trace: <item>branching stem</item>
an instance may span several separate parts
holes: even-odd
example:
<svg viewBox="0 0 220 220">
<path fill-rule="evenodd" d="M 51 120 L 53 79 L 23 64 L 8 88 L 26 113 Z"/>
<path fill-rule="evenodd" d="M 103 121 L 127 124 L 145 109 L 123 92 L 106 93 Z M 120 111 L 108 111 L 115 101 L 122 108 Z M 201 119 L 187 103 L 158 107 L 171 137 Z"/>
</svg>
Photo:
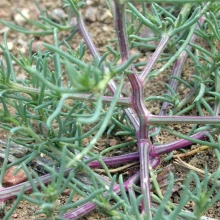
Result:
<svg viewBox="0 0 220 220">
<path fill-rule="evenodd" d="M 151 216 L 151 212 L 150 210 L 151 206 L 150 191 L 149 170 L 149 166 L 150 162 L 149 155 L 152 150 L 152 146 L 148 138 L 148 117 L 150 114 L 146 108 L 144 102 L 143 82 L 139 78 L 133 66 L 131 66 L 132 74 L 127 75 L 132 87 L 132 96 L 131 103 L 132 101 L 132 106 L 136 113 L 139 118 L 140 123 L 139 128 L 136 132 L 136 136 L 138 144 L 139 151 L 140 167 L 140 179 L 142 192 L 146 197 L 142 203 L 142 213 Z M 127 31 L 125 21 L 125 4 L 121 3 L 117 0 L 115 0 L 115 27 L 118 39 L 120 52 L 122 61 L 122 63 L 127 61 L 129 58 L 129 52 L 128 39 L 126 31 Z"/>
</svg>

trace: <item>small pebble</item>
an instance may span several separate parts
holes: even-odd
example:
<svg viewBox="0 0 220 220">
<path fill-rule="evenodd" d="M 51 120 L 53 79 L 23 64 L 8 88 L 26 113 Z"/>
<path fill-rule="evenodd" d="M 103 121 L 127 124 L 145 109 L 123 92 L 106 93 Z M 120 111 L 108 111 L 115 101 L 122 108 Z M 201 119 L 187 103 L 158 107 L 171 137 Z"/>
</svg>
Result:
<svg viewBox="0 0 220 220">
<path fill-rule="evenodd" d="M 11 29 L 7 27 L 5 27 L 0 30 L 0 34 L 3 34 L 9 30 Z"/>
<path fill-rule="evenodd" d="M 145 38 L 150 38 L 154 37 L 154 33 L 149 27 L 145 26 L 145 27 L 141 29 L 140 33 L 140 37 Z"/>
<path fill-rule="evenodd" d="M 63 196 L 69 196 L 71 191 L 70 189 L 65 189 L 62 193 Z"/>
<path fill-rule="evenodd" d="M 96 21 L 97 9 L 98 8 L 92 7 L 88 7 L 86 10 L 85 15 L 85 19 L 91 22 L 95 22 Z"/>
<path fill-rule="evenodd" d="M 130 97 L 132 95 L 132 91 L 131 84 L 129 82 L 125 82 L 122 88 L 122 94 L 127 97 Z"/>
<path fill-rule="evenodd" d="M 73 17 L 72 19 L 71 17 L 70 26 L 76 26 L 77 25 L 77 21 L 76 17 Z"/>
<path fill-rule="evenodd" d="M 15 213 L 11 216 L 14 218 L 18 218 L 20 216 L 16 213 Z"/>
<path fill-rule="evenodd" d="M 126 138 L 126 140 L 127 142 L 132 141 L 135 139 L 133 137 L 130 137 Z"/>
<path fill-rule="evenodd" d="M 94 1 L 92 0 L 88 0 L 85 2 L 87 3 L 85 4 L 90 6 L 94 4 Z"/>
<path fill-rule="evenodd" d="M 112 21 L 113 16 L 112 15 L 110 10 L 106 10 L 101 16 L 99 20 L 107 24 L 110 24 Z"/>
<path fill-rule="evenodd" d="M 32 51 L 33 53 L 37 53 L 38 51 L 38 47 L 40 47 L 40 50 L 43 51 L 45 49 L 42 43 L 44 42 L 40 41 L 35 41 L 37 42 L 33 42 L 32 47 Z"/>
<path fill-rule="evenodd" d="M 8 187 L 10 186 L 14 186 L 18 184 L 26 181 L 27 179 L 26 173 L 21 169 L 18 171 L 16 175 L 14 175 L 14 172 L 17 167 L 18 166 L 13 166 L 11 167 L 7 170 L 6 171 L 2 182 L 4 186 Z"/>
<path fill-rule="evenodd" d="M 51 15 L 51 18 L 56 21 L 59 22 L 64 19 L 68 17 L 66 13 L 65 13 L 63 9 L 59 8 L 57 8 L 53 10 L 50 15 Z"/>
<path fill-rule="evenodd" d="M 12 50 L 14 45 L 13 42 L 7 42 L 8 50 L 11 51 Z M 4 52 L 0 47 L 0 54 L 4 53 Z"/>
<path fill-rule="evenodd" d="M 103 25 L 102 28 L 103 31 L 107 32 L 111 32 L 112 31 L 111 27 L 107 25 Z"/>
<path fill-rule="evenodd" d="M 20 26 L 24 26 L 25 22 L 26 24 L 27 22 L 23 16 L 22 18 L 22 15 L 18 13 L 17 13 L 15 14 L 14 15 L 14 20 L 16 24 Z M 22 9 L 20 12 L 28 19 L 30 18 L 30 13 L 29 9 Z"/>
<path fill-rule="evenodd" d="M 153 31 L 148 27 L 145 26 L 145 27 L 140 30 L 140 37 L 145 38 L 151 38 L 155 37 L 155 35 Z M 151 41 L 146 44 L 148 44 L 153 46 L 157 46 L 155 45 L 159 44 L 155 41 Z M 145 52 L 148 51 L 146 48 L 142 47 L 138 47 L 141 51 Z"/>
<path fill-rule="evenodd" d="M 115 139 L 110 139 L 109 143 L 111 147 L 112 146 L 113 146 L 117 144 L 117 140 Z"/>
<path fill-rule="evenodd" d="M 14 45 L 13 42 L 7 42 L 8 50 L 11 51 L 12 50 Z"/>
</svg>

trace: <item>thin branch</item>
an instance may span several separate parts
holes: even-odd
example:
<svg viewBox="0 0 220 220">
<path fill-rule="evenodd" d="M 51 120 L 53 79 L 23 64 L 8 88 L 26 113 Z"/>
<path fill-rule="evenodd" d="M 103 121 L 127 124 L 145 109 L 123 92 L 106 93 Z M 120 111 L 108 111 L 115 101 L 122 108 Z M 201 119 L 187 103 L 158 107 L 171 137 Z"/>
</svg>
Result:
<svg viewBox="0 0 220 220">
<path fill-rule="evenodd" d="M 205 172 L 205 171 L 200 169 L 185 162 L 179 158 L 177 158 L 176 160 L 175 158 L 174 164 L 180 167 L 185 170 L 189 171 L 193 171 L 197 173 L 197 175 L 198 175 L 202 178 L 204 178 Z M 219 180 L 215 180 L 211 178 L 209 178 L 208 181 L 213 185 L 217 184 L 218 186 L 219 188 L 220 186 L 220 182 Z M 209 177 L 212 176 L 212 173 L 207 173 Z"/>
<path fill-rule="evenodd" d="M 174 155 L 173 154 L 173 158 L 179 158 L 191 156 L 198 153 L 199 152 L 209 149 L 211 148 L 208 146 L 202 146 L 200 147 L 195 149 L 187 152 L 185 153 Z"/>
<path fill-rule="evenodd" d="M 126 169 L 135 165 L 138 165 L 139 164 L 138 160 L 137 162 L 130 163 L 123 166 L 117 167 L 119 168 L 109 169 L 110 174 L 111 173 L 117 173 L 121 171 L 125 171 Z M 97 168 L 93 170 L 96 172 L 101 173 L 105 173 L 107 172 L 103 169 L 99 169 Z"/>
<path fill-rule="evenodd" d="M 152 145 L 148 138 L 148 128 L 147 124 L 149 113 L 145 106 L 143 93 L 143 84 L 136 73 L 135 69 L 131 65 L 132 74 L 128 74 L 127 76 L 131 84 L 132 88 L 132 96 L 131 100 L 132 102 L 132 106 L 136 113 L 139 118 L 140 123 L 139 130 L 136 131 L 136 136 L 138 144 L 140 161 L 140 178 L 142 194 L 145 196 L 142 202 L 142 213 L 148 216 L 149 220 L 152 219 L 152 214 L 150 209 L 151 207 L 150 184 L 149 169 L 150 159 L 149 154 L 152 150 Z M 118 0 L 115 0 L 115 27 L 118 39 L 120 52 L 121 56 L 122 62 L 126 62 L 129 58 L 129 54 L 128 39 L 126 31 L 127 31 L 125 21 L 125 5 L 120 3 Z"/>
<path fill-rule="evenodd" d="M 86 214 L 87 214 L 92 211 L 96 208 L 96 206 L 95 204 L 91 202 L 88 202 L 83 205 L 77 208 L 70 212 L 69 212 L 62 216 L 63 218 L 68 219 L 78 219 Z M 124 186 L 125 190 L 128 190 L 129 187 L 134 184 L 138 182 L 140 175 L 140 173 L 138 172 L 131 177 L 125 182 L 124 181 Z M 119 196 L 120 192 L 120 185 L 116 184 L 115 185 L 113 189 L 114 193 L 118 194 Z M 108 192 L 105 192 L 103 196 L 106 197 L 108 194 Z"/>
<path fill-rule="evenodd" d="M 70 99 L 79 100 L 88 101 L 97 101 L 97 98 L 92 95 L 94 94 L 79 94 L 75 93 L 77 94 L 73 94 L 67 98 Z M 127 97 L 120 97 L 117 101 L 117 105 L 130 106 L 131 106 L 131 98 Z M 108 103 L 113 101 L 113 97 L 111 96 L 102 96 L 102 101 Z"/>
<path fill-rule="evenodd" d="M 152 55 L 148 61 L 147 64 L 143 70 L 140 76 L 141 81 L 145 82 L 144 83 L 148 80 L 149 76 L 150 73 L 153 67 L 160 56 L 162 52 L 163 52 L 167 45 L 170 39 L 170 36 L 166 35 L 164 35 L 161 40 L 159 44 L 156 49 L 156 50 Z"/>
<path fill-rule="evenodd" d="M 220 124 L 220 117 L 218 116 L 159 116 L 151 115 L 150 117 L 149 115 L 148 121 L 149 125 L 153 125 L 170 124 L 209 124 L 216 125 Z"/>
<path fill-rule="evenodd" d="M 182 73 L 183 67 L 188 57 L 188 53 L 185 51 L 183 51 L 180 55 L 178 59 L 176 61 L 173 68 L 171 76 L 180 77 Z M 179 81 L 174 78 L 172 78 L 169 80 L 169 84 L 173 90 L 174 91 L 176 91 Z M 165 110 L 168 109 L 168 102 L 163 102 L 159 115 L 165 115 Z M 200 25 L 202 25 L 203 24 L 205 20 L 205 16 L 202 16 L 199 21 L 199 23 L 196 28 L 197 29 L 199 29 Z M 196 39 L 197 35 L 195 34 L 193 34 L 191 38 L 190 43 L 194 43 Z M 167 93 L 168 95 L 172 95 L 170 90 L 168 90 Z M 191 50 L 191 46 L 187 46 L 187 49 L 190 50 Z"/>
<path fill-rule="evenodd" d="M 91 53 L 93 57 L 99 60 L 101 59 L 97 49 L 94 44 L 85 26 L 82 16 L 80 14 L 80 16 L 78 19 L 78 28 L 87 45 L 87 46 Z M 139 126 L 139 120 L 133 109 L 129 108 L 124 110 L 131 123 L 135 129 L 136 130 L 138 130 Z M 108 87 L 113 96 L 114 92 L 115 93 L 117 86 L 113 79 L 108 82 Z M 106 73 L 108 70 L 108 69 L 106 66 L 105 69 Z M 120 98 L 123 98 L 123 96 L 121 93 Z"/>
<path fill-rule="evenodd" d="M 179 140 L 171 143 L 159 145 L 155 145 L 153 149 L 153 153 L 151 153 L 151 156 L 154 157 L 162 154 L 171 152 L 171 151 L 190 146 L 194 143 L 193 142 L 188 140 L 181 139 Z M 204 140 L 208 133 L 207 131 L 203 131 L 205 132 L 200 132 L 195 134 L 189 137 L 191 138 L 199 140 Z"/>
</svg>

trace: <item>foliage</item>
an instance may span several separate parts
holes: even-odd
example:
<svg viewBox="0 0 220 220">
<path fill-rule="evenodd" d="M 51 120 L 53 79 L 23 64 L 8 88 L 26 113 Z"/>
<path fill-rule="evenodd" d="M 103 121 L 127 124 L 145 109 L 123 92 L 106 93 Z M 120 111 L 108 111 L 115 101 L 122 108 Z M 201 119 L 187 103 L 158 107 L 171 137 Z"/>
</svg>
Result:
<svg viewBox="0 0 220 220">
<path fill-rule="evenodd" d="M 44 43 L 45 51 L 39 47 L 37 53 L 32 54 L 33 39 L 29 45 L 29 52 L 27 56 L 19 52 L 19 57 L 14 56 L 7 47 L 7 34 L 5 32 L 3 49 L 5 57 L 1 59 L 0 80 L 0 92 L 1 110 L 0 127 L 9 131 L 6 155 L 1 171 L 1 182 L 7 168 L 18 164 L 18 169 L 23 168 L 28 177 L 28 182 L 9 188 L 1 188 L 0 199 L 3 202 L 17 194 L 17 199 L 10 211 L 6 214 L 4 220 L 9 218 L 21 200 L 26 200 L 41 207 L 35 214 L 44 213 L 46 219 L 77 219 L 87 214 L 97 206 L 100 212 L 114 219 L 199 219 L 219 199 L 218 184 L 219 169 L 211 175 L 206 171 L 202 181 L 197 174 L 191 172 L 183 185 L 183 195 L 177 205 L 169 201 L 175 181 L 174 174 L 170 174 L 168 188 L 163 196 L 160 190 L 160 186 L 152 169 L 159 165 L 159 155 L 189 146 L 193 143 L 210 146 L 214 151 L 219 162 L 220 161 L 219 142 L 220 75 L 219 71 L 220 61 L 217 46 L 220 40 L 219 25 L 219 3 L 212 1 L 203 4 L 201 0 L 185 1 L 177 0 L 172 2 L 164 0 L 153 1 L 106 1 L 113 15 L 119 50 L 106 44 L 106 52 L 100 56 L 84 24 L 82 9 L 87 1 L 64 0 L 64 5 L 69 11 L 69 17 L 58 24 L 53 21 L 45 10 L 41 9 L 36 0 L 40 16 L 38 21 L 27 20 L 35 29 L 29 30 L 6 21 L 0 21 L 12 30 L 37 36 L 54 35 L 54 45 Z M 169 67 L 173 68 L 167 87 L 167 93 L 157 96 L 145 97 L 144 86 L 156 77 L 163 74 Z M 124 136 L 131 136 L 135 140 L 106 148 L 99 154 L 92 149 L 101 137 L 115 133 Z M 140 161 L 140 171 L 128 177 L 124 181 L 122 175 L 112 177 L 109 167 L 134 161 Z M 54 163 L 43 166 L 48 174 L 41 176 L 26 167 L 41 154 L 52 159 Z M 9 164 L 7 159 L 11 141 L 29 149 L 28 155 Z M 120 148 L 128 148 L 135 144 L 138 148 L 138 152 L 112 157 L 103 157 L 107 152 Z M 171 143 L 158 145 L 155 140 L 157 135 L 163 135 L 163 130 L 181 139 Z M 138 61 L 139 54 L 130 55 L 130 49 L 141 47 L 152 53 L 151 57 L 143 63 Z M 146 102 L 160 102 L 162 107 L 159 115 L 154 115 L 146 108 Z M 182 74 L 187 58 L 191 58 L 193 73 L 189 79 L 182 78 Z M 173 130 L 170 124 L 184 124 L 188 124 L 191 129 L 187 135 Z M 130 82 L 132 93 L 131 97 L 123 97 L 121 91 L 125 79 Z M 78 31 L 83 37 L 77 48 L 72 48 L 68 41 L 73 38 Z M 64 205 L 57 204 L 58 199 L 67 188 L 71 194 Z M 142 38 L 139 33 L 144 26 L 153 31 L 154 37 Z M 191 199 L 195 204 L 194 212 L 189 212 L 183 208 Z M 18 79 L 15 65 L 28 75 L 25 79 Z M 98 175 L 93 168 L 100 167 L 105 170 L 107 176 Z M 65 39 L 59 40 L 58 34 L 66 30 L 70 33 Z M 85 54 L 88 49 L 94 58 L 86 63 Z M 189 91 L 184 98 L 178 84 Z M 77 25 L 70 25 L 73 12 L 77 20 Z M 73 203 L 72 198 L 77 195 L 83 198 Z M 24 191 L 32 189 L 32 196 L 25 195 Z M 201 44 L 196 42 L 196 38 L 206 43 L 206 48 Z M 151 207 L 152 200 L 159 205 L 155 208 Z M 195 181 L 195 187 L 190 190 L 190 186 Z M 156 188 L 156 193 L 151 192 L 152 187 Z M 64 82 L 63 77 L 67 77 L 68 83 Z M 85 139 L 90 140 L 88 144 L 84 144 Z M 142 71 L 138 71 L 137 67 L 142 67 Z M 158 62 L 162 66 L 157 69 Z M 212 181 L 212 187 L 207 186 Z"/>
</svg>

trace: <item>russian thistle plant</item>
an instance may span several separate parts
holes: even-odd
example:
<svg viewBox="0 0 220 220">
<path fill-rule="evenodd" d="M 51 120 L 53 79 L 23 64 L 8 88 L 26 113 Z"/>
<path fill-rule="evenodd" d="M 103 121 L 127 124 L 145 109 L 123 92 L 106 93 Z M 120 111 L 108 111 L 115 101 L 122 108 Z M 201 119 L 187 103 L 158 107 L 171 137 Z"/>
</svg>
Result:
<svg viewBox="0 0 220 220">
<path fill-rule="evenodd" d="M 13 30 L 38 36 L 54 35 L 54 45 L 44 43 L 45 51 L 39 47 L 37 53 L 32 54 L 32 40 L 29 45 L 29 54 L 25 55 L 19 52 L 19 57 L 14 56 L 7 48 L 7 32 L 4 37 L 4 43 L 1 47 L 5 53 L 1 61 L 0 78 L 1 128 L 9 131 L 5 159 L 1 169 L 1 183 L 7 168 L 16 165 L 24 170 L 29 181 L 6 189 L 1 187 L 0 196 L 2 203 L 17 194 L 17 199 L 9 212 L 5 214 L 5 219 L 9 218 L 21 200 L 26 200 L 40 207 L 36 214 L 44 213 L 46 219 L 77 219 L 87 214 L 96 207 L 107 216 L 117 219 L 198 219 L 219 199 L 218 184 L 219 169 L 211 175 L 206 170 L 202 181 L 195 173 L 191 172 L 182 187 L 184 193 L 177 205 L 169 201 L 175 180 L 174 175 L 170 174 L 168 187 L 163 195 L 153 169 L 160 163 L 160 156 L 165 153 L 171 153 L 175 150 L 187 147 L 194 143 L 211 147 L 215 153 L 216 157 L 220 162 L 219 145 L 219 108 L 220 104 L 219 79 L 220 56 L 216 44 L 220 41 L 219 26 L 219 3 L 214 1 L 205 2 L 198 0 L 187 1 L 176 0 L 171 2 L 166 0 L 150 1 L 106 1 L 113 15 L 115 31 L 118 44 L 117 49 L 106 44 L 106 53 L 100 54 L 88 32 L 83 19 L 82 9 L 86 1 L 63 0 L 64 6 L 69 8 L 69 18 L 56 24 L 45 11 L 36 3 L 40 14 L 39 21 L 26 20 L 39 30 L 32 31 L 5 21 L 0 21 Z M 167 94 L 145 97 L 144 88 L 153 78 L 163 74 L 169 67 L 173 67 L 167 86 Z M 99 139 L 114 132 L 119 135 L 132 136 L 135 140 L 106 148 L 100 154 L 93 150 Z M 112 176 L 109 167 L 139 161 L 140 170 L 128 177 Z M 48 174 L 41 176 L 32 169 L 31 173 L 29 164 L 39 155 L 43 155 L 52 159 L 53 163 L 43 165 Z M 8 157 L 11 142 L 21 145 L 29 150 L 27 155 L 18 160 L 8 163 Z M 133 143 L 137 145 L 137 152 L 111 157 L 104 157 L 105 153 L 123 147 L 129 148 Z M 151 52 L 151 57 L 144 62 L 138 60 L 139 54 L 131 55 L 130 49 L 141 46 Z M 164 144 L 156 144 L 156 136 L 163 135 L 163 130 L 179 138 L 179 140 Z M 184 80 L 182 73 L 188 57 L 192 60 L 193 73 L 190 80 Z M 162 105 L 159 115 L 153 115 L 145 104 L 150 101 L 158 102 Z M 187 135 L 172 129 L 171 124 L 188 124 L 191 129 Z M 72 48 L 68 41 L 73 38 L 78 31 L 83 38 L 77 48 Z M 131 96 L 126 97 L 120 93 L 126 79 L 131 85 Z M 18 80 L 14 65 L 18 66 L 29 75 L 23 80 Z M 57 204 L 57 200 L 66 189 L 71 190 L 64 205 Z M 145 26 L 153 32 L 153 37 L 140 37 L 140 29 Z M 183 207 L 190 201 L 194 201 L 195 205 L 193 212 L 186 211 Z M 66 39 L 58 40 L 58 34 L 63 31 L 70 31 Z M 87 49 L 94 58 L 86 63 L 84 58 Z M 179 84 L 189 91 L 184 97 L 180 95 Z M 106 176 L 99 175 L 93 168 L 104 168 Z M 83 198 L 76 202 L 71 202 L 74 195 L 79 195 Z M 208 46 L 204 46 L 196 42 L 196 38 L 202 39 Z M 33 190 L 32 196 L 24 195 L 25 190 Z M 78 23 L 73 25 L 71 19 L 74 14 Z M 190 190 L 191 182 L 196 182 L 194 189 Z M 152 201 L 158 203 L 157 207 L 152 207 Z M 67 84 L 62 80 L 64 76 L 68 78 Z M 139 2 L 139 7 L 135 7 L 133 2 Z M 162 63 L 161 67 L 157 68 L 156 63 Z M 209 181 L 214 183 L 208 188 Z M 143 67 L 140 72 L 137 67 Z M 156 193 L 151 190 L 154 186 Z M 86 145 L 84 139 L 89 140 Z"/>
</svg>

